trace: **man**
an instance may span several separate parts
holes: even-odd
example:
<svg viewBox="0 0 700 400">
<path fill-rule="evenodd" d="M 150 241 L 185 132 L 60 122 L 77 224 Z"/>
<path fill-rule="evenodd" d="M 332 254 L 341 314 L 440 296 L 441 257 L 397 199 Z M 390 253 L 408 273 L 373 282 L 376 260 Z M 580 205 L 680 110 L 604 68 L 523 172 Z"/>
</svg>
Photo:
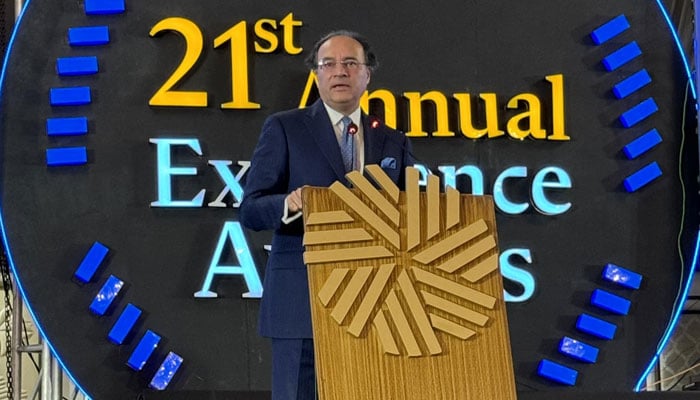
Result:
<svg viewBox="0 0 700 400">
<path fill-rule="evenodd" d="M 337 181 L 348 184 L 345 174 L 353 169 L 361 170 L 365 165 L 378 164 L 401 187 L 404 183 L 404 168 L 413 164 L 410 143 L 402 133 L 389 128 L 361 113 L 359 102 L 377 65 L 377 60 L 367 41 L 357 33 L 337 30 L 319 40 L 306 62 L 316 73 L 320 99 L 308 108 L 291 110 L 272 115 L 264 123 L 259 141 L 253 155 L 244 190 L 245 195 L 240 207 L 240 222 L 252 230 L 274 230 L 271 250 L 266 268 L 259 323 L 260 335 L 272 338 L 272 400 L 313 400 L 316 396 L 312 332 L 306 267 L 303 262 L 303 235 L 301 190 L 304 185 L 326 187 Z"/>
</svg>

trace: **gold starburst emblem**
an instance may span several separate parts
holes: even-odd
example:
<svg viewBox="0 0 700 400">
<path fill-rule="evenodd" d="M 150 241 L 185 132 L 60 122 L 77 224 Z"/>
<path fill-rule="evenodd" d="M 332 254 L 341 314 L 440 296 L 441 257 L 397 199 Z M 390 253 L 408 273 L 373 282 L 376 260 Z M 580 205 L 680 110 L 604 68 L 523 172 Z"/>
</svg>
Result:
<svg viewBox="0 0 700 400">
<path fill-rule="evenodd" d="M 438 355 L 444 352 L 440 336 L 447 335 L 462 340 L 477 340 L 479 335 L 487 334 L 494 308 L 502 297 L 502 285 L 483 282 L 498 270 L 498 253 L 495 226 L 475 212 L 485 203 L 465 204 L 461 193 L 449 187 L 441 194 L 438 176 L 428 176 L 425 193 L 420 190 L 418 169 L 406 169 L 406 191 L 402 194 L 380 167 L 373 165 L 365 167 L 374 184 L 356 170 L 348 174 L 353 190 L 337 182 L 326 189 L 308 188 L 327 191 L 327 196 L 311 196 L 305 190 L 304 201 L 311 201 L 313 211 L 305 215 L 306 232 L 304 238 L 306 249 L 304 259 L 309 268 L 326 268 L 327 272 L 316 292 L 312 281 L 312 302 L 319 301 L 337 325 L 356 338 L 365 336 L 369 329 L 374 329 L 385 353 L 415 357 L 426 357 Z"/>
</svg>

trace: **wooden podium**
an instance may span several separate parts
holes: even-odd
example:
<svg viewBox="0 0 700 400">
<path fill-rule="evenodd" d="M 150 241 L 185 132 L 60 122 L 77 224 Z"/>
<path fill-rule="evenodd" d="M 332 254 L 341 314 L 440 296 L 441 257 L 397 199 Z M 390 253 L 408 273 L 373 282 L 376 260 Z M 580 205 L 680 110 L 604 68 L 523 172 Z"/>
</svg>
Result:
<svg viewBox="0 0 700 400">
<path fill-rule="evenodd" d="M 411 168 L 406 169 L 406 192 L 401 192 L 376 164 L 365 168 L 374 184 L 355 170 L 347 175 L 353 186 L 351 190 L 338 182 L 327 188 L 308 187 L 303 190 L 306 251 L 304 257 L 308 270 L 319 400 L 516 400 L 516 395 L 502 280 L 498 267 L 498 251 L 494 209 L 491 197 L 464 195 L 450 188 L 442 195 L 438 176 L 429 176 L 425 192 L 420 190 L 418 170 Z"/>
</svg>

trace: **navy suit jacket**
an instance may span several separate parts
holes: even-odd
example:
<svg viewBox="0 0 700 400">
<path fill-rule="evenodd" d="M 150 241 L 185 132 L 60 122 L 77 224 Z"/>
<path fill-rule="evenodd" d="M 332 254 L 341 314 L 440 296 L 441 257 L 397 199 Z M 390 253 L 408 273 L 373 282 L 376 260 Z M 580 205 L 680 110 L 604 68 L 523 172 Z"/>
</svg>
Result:
<svg viewBox="0 0 700 400">
<path fill-rule="evenodd" d="M 272 245 L 265 272 L 259 322 L 259 329 L 262 336 L 278 338 L 311 338 L 312 334 L 306 266 L 303 262 L 303 223 L 301 217 L 287 225 L 281 222 L 286 196 L 294 190 L 305 185 L 327 187 L 337 180 L 347 185 L 341 153 L 330 119 L 323 103 L 319 100 L 308 108 L 285 111 L 270 116 L 265 122 L 244 184 L 244 197 L 240 207 L 240 222 L 248 228 L 255 230 L 274 230 Z M 413 165 L 411 146 L 405 135 L 382 124 L 375 127 L 364 113 L 362 117 L 364 141 L 365 165 L 385 163 L 384 171 L 400 187 L 404 186 L 405 167 Z M 392 157 L 395 162 L 389 166 Z"/>
</svg>

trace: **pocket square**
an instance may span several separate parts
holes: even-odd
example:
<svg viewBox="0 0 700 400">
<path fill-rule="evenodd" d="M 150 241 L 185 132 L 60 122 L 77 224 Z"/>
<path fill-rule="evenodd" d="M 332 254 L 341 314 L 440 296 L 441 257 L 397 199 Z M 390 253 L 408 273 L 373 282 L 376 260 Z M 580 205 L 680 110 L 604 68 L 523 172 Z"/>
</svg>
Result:
<svg viewBox="0 0 700 400">
<path fill-rule="evenodd" d="M 386 157 L 381 161 L 380 166 L 381 168 L 396 169 L 396 159 L 392 157 Z"/>
</svg>

